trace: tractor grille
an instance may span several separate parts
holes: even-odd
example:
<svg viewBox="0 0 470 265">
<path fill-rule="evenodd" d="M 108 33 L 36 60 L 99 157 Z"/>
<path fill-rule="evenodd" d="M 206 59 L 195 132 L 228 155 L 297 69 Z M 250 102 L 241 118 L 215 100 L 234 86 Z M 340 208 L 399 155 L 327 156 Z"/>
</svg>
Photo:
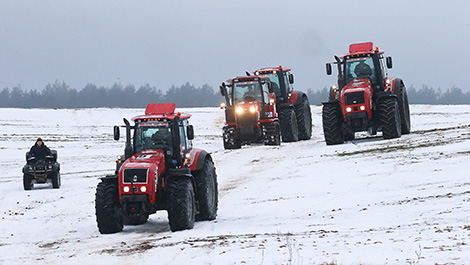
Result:
<svg viewBox="0 0 470 265">
<path fill-rule="evenodd" d="M 364 92 L 352 92 L 354 93 L 349 93 L 345 94 L 345 104 L 348 105 L 352 105 L 365 103 Z"/>
<path fill-rule="evenodd" d="M 137 183 L 147 183 L 147 169 L 124 169 L 124 177 L 123 182 L 126 183 L 132 183 L 130 182 Z"/>
</svg>

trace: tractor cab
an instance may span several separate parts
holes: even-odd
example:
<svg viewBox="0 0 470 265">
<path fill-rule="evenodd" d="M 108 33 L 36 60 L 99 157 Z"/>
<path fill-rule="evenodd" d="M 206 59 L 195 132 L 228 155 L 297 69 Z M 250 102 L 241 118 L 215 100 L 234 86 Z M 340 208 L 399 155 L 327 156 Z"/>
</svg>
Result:
<svg viewBox="0 0 470 265">
<path fill-rule="evenodd" d="M 387 84 L 387 68 L 392 68 L 392 57 L 384 57 L 384 51 L 380 51 L 377 46 L 374 50 L 372 42 L 351 44 L 349 48 L 349 53 L 346 54 L 340 57 L 335 56 L 336 62 L 332 63 L 338 65 L 338 84 L 340 91 L 354 80 L 367 78 L 370 82 L 372 92 L 385 91 Z M 331 67 L 331 63 L 327 63 L 327 74 L 331 75 L 332 71 Z"/>
<path fill-rule="evenodd" d="M 294 91 L 293 90 L 294 77 L 291 72 L 291 68 L 287 68 L 280 66 L 277 67 L 262 68 L 254 71 L 255 76 L 267 76 L 272 83 L 272 90 L 276 95 L 276 99 L 277 103 L 287 103 L 290 97 L 290 92 Z"/>
</svg>

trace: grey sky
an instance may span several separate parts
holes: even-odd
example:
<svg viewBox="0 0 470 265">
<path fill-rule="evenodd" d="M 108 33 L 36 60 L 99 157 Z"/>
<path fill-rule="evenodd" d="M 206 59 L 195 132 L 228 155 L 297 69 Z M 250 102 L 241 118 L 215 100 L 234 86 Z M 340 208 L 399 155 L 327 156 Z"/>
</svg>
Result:
<svg viewBox="0 0 470 265">
<path fill-rule="evenodd" d="M 207 0 L 164 1 L 84 0 L 0 0 L 0 89 L 20 84 L 25 89 L 41 89 L 57 80 L 78 89 L 83 88 L 88 82 L 109 87 L 116 82 L 138 86 L 148 83 L 164 90 L 173 85 L 180 85 L 189 82 L 197 86 L 207 83 L 216 89 L 222 81 L 256 68 L 281 65 L 293 68 L 297 90 L 320 89 L 335 83 L 335 76 L 325 75 L 325 63 L 333 60 L 333 55 L 347 53 L 349 43 L 372 41 L 394 59 L 394 68 L 389 71 L 389 75 L 403 78 L 405 84 L 421 88 L 422 84 L 438 88 L 446 89 L 454 85 L 468 91 L 470 78 L 470 0 L 451 1 L 358 1 L 298 1 L 258 0 L 225 1 Z"/>
</svg>

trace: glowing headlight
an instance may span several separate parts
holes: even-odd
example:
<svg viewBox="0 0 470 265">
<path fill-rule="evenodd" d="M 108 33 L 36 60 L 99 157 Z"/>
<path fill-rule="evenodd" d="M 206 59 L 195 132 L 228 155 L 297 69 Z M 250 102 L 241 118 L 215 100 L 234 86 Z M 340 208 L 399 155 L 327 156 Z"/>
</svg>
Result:
<svg viewBox="0 0 470 265">
<path fill-rule="evenodd" d="M 346 112 L 351 112 L 352 110 L 352 108 L 351 107 L 347 107 L 346 110 Z"/>
<path fill-rule="evenodd" d="M 142 192 L 146 192 L 147 190 L 146 186 L 141 186 L 140 191 Z"/>
<path fill-rule="evenodd" d="M 270 99 L 270 101 L 269 101 L 272 106 L 275 102 L 275 100 L 274 99 Z"/>
<path fill-rule="evenodd" d="M 242 114 L 243 112 L 243 108 L 242 107 L 238 107 L 237 106 L 236 111 L 238 114 Z"/>
<path fill-rule="evenodd" d="M 365 106 L 360 106 L 360 110 L 363 111 L 365 110 Z"/>
<path fill-rule="evenodd" d="M 256 112 L 256 108 L 253 106 L 252 105 L 249 109 L 251 113 L 255 113 Z"/>
<path fill-rule="evenodd" d="M 123 188 L 124 193 L 125 192 L 126 193 L 130 192 L 130 187 L 126 186 Z"/>
</svg>

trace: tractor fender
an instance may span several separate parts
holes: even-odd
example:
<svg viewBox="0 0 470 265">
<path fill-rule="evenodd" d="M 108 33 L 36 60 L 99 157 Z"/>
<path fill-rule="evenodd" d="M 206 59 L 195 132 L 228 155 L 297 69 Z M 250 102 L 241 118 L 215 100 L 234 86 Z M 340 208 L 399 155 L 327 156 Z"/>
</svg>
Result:
<svg viewBox="0 0 470 265">
<path fill-rule="evenodd" d="M 194 171 L 202 169 L 204 165 L 205 159 L 207 158 L 212 160 L 212 159 L 209 153 L 201 149 L 193 148 L 188 152 L 189 156 L 189 159 L 186 159 L 184 165 L 190 169 L 192 171 Z"/>
<path fill-rule="evenodd" d="M 278 113 L 282 110 L 288 108 L 294 108 L 294 104 L 292 102 L 288 102 L 286 103 L 278 103 L 276 107 L 276 108 L 278 112 Z"/>
<path fill-rule="evenodd" d="M 289 102 L 291 102 L 294 104 L 292 105 L 297 105 L 303 101 L 298 99 L 303 99 L 301 98 L 306 97 L 305 93 L 301 91 L 293 90 L 295 91 L 290 92 L 291 94 L 291 98 L 290 96 Z"/>
<path fill-rule="evenodd" d="M 101 177 L 100 179 L 102 182 L 109 183 L 115 183 L 117 186 L 118 182 L 118 176 L 116 175 L 106 175 L 105 177 Z"/>
<path fill-rule="evenodd" d="M 392 81 L 392 93 L 396 94 L 394 95 L 398 95 L 400 94 L 402 89 L 404 86 L 404 85 L 403 81 L 399 78 L 394 78 Z"/>
<path fill-rule="evenodd" d="M 397 95 L 389 92 L 387 93 L 388 92 L 385 92 L 381 93 L 377 95 L 376 96 L 376 102 L 380 102 L 382 100 L 386 98 L 394 98 L 395 100 L 399 100 L 398 99 Z"/>
<path fill-rule="evenodd" d="M 196 185 L 193 175 L 191 174 L 191 170 L 188 168 L 184 167 L 182 168 L 172 168 L 168 170 L 165 179 L 165 183 L 169 183 L 175 179 L 185 178 L 190 179 L 191 182 L 196 193 Z"/>
</svg>

